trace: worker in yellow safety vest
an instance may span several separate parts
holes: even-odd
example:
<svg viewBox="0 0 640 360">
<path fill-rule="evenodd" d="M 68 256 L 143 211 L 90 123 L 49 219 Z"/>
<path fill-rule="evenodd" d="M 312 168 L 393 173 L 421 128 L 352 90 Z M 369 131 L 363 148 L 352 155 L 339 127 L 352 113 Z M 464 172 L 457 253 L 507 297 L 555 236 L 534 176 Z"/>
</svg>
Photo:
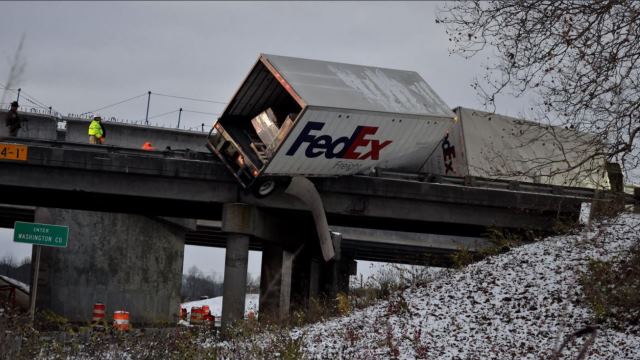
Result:
<svg viewBox="0 0 640 360">
<path fill-rule="evenodd" d="M 101 123 L 101 116 L 95 116 L 89 126 L 88 132 L 90 144 L 104 144 L 104 131 L 103 127 Z"/>
</svg>

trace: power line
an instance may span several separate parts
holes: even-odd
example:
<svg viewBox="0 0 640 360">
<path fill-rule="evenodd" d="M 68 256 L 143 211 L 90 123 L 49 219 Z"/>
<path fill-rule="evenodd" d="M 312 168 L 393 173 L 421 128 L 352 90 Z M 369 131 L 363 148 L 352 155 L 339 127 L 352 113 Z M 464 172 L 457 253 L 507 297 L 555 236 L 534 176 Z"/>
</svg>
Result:
<svg viewBox="0 0 640 360">
<path fill-rule="evenodd" d="M 22 95 L 23 93 L 25 98 L 34 102 L 39 105 L 48 109 L 48 106 L 44 103 L 39 100 L 30 94 L 22 90 L 21 93 Z"/>
<path fill-rule="evenodd" d="M 178 112 L 180 110 L 175 110 L 167 112 L 160 114 L 154 115 L 148 118 L 149 120 L 152 119 L 159 117 L 160 117 L 174 113 Z"/>
<path fill-rule="evenodd" d="M 39 107 L 46 110 L 50 110 L 52 112 L 61 113 L 63 112 L 59 111 L 52 106 L 48 106 L 43 102 L 41 101 L 31 94 L 21 89 L 21 93 L 22 97 L 26 100 L 37 107 Z"/>
<path fill-rule="evenodd" d="M 156 95 L 168 97 L 181 99 L 194 101 L 212 103 L 220 104 L 225 105 L 229 103 L 217 101 L 212 100 L 200 99 L 188 97 L 179 96 L 156 93 L 154 92 L 151 94 Z"/>
<path fill-rule="evenodd" d="M 198 113 L 198 114 L 211 115 L 220 115 L 220 113 L 211 113 L 196 111 L 191 110 L 187 110 L 183 109 L 183 112 Z"/>
<path fill-rule="evenodd" d="M 146 91 L 145 93 L 126 99 L 109 105 L 104 106 L 95 110 L 85 112 L 79 115 L 83 115 L 95 112 L 102 110 L 121 104 L 147 95 Z"/>
</svg>

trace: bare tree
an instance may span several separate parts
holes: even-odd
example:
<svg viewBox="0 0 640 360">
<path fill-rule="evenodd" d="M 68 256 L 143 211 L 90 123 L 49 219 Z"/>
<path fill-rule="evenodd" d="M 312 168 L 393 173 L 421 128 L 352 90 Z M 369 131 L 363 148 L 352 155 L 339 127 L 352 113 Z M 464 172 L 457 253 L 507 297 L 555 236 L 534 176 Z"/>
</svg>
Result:
<svg viewBox="0 0 640 360">
<path fill-rule="evenodd" d="M 542 115 L 539 120 L 592 135 L 593 146 L 600 146 L 591 152 L 591 157 L 602 157 L 622 163 L 627 170 L 636 168 L 639 162 L 637 140 L 640 129 L 640 73 L 638 66 L 640 59 L 640 2 L 615 0 L 570 1 L 565 0 L 488 2 L 476 1 L 448 3 L 439 13 L 436 22 L 445 24 L 451 45 L 451 52 L 468 58 L 490 50 L 493 56 L 487 57 L 486 72 L 472 84 L 485 101 L 485 105 L 494 111 L 497 96 L 503 94 L 519 97 L 532 94 L 537 99 L 536 108 Z M 578 169 L 582 163 L 567 163 L 565 168 Z M 583 158 L 579 162 L 590 161 Z"/>
<path fill-rule="evenodd" d="M 213 297 L 222 296 L 223 285 L 221 280 L 214 273 L 206 277 L 203 272 L 195 265 L 190 267 L 187 274 L 183 275 L 182 284 L 182 298 L 191 300 L 198 299 L 202 296 Z"/>
<path fill-rule="evenodd" d="M 17 48 L 12 58 L 8 59 L 10 66 L 9 75 L 8 73 L 7 78 L 5 81 L 5 87 L 0 100 L 0 103 L 4 103 L 7 95 L 7 91 L 12 89 L 20 80 L 20 78 L 23 74 L 26 66 L 26 62 L 23 57 L 23 50 L 25 39 L 25 33 L 21 37 L 21 38 Z"/>
<path fill-rule="evenodd" d="M 260 291 L 260 276 L 254 276 L 250 273 L 247 273 L 247 284 L 246 282 L 247 289 L 247 293 L 259 293 Z"/>
</svg>

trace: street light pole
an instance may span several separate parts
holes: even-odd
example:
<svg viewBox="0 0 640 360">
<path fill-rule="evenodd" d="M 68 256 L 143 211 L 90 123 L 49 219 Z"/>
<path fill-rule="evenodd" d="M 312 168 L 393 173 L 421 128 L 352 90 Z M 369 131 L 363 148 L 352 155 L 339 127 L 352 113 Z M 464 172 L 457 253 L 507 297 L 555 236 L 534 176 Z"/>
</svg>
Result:
<svg viewBox="0 0 640 360">
<path fill-rule="evenodd" d="M 179 113 L 178 120 L 177 129 L 179 129 L 181 117 L 181 114 L 183 110 L 182 108 L 179 109 Z"/>
<path fill-rule="evenodd" d="M 20 96 L 21 88 L 18 88 L 17 95 L 17 96 L 16 102 L 20 102 L 19 101 Z"/>
<path fill-rule="evenodd" d="M 146 125 L 150 124 L 148 122 L 149 109 L 150 101 L 151 91 L 148 91 L 148 100 L 146 112 L 145 123 Z"/>
</svg>

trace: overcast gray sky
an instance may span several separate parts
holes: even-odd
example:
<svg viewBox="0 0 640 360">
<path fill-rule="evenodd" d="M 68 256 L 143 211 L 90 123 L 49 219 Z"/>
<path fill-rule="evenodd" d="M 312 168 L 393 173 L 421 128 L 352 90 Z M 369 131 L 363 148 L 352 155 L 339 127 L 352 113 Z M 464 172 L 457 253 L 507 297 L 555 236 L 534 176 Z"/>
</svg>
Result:
<svg viewBox="0 0 640 360">
<path fill-rule="evenodd" d="M 470 61 L 448 54 L 448 40 L 443 26 L 435 24 L 436 8 L 441 4 L 433 2 L 191 2 L 2 2 L 0 6 L 0 82 L 6 83 L 11 59 L 23 33 L 26 37 L 24 55 L 26 62 L 25 71 L 14 87 L 21 87 L 26 94 L 64 114 L 87 112 L 149 91 L 227 103 L 261 52 L 266 53 L 417 71 L 450 107 L 461 106 L 480 108 L 479 99 L 469 85 L 481 71 L 481 59 Z M 225 109 L 222 104 L 181 100 L 157 96 L 151 96 L 150 117 L 180 108 L 214 114 Z M 193 263 L 206 272 L 222 272 L 223 251 L 189 247 L 185 252 L 185 272 Z M 146 97 L 139 98 L 99 112 L 102 116 L 133 120 L 144 120 L 146 108 Z M 8 230 L 0 230 L 0 257 L 9 253 L 18 258 L 30 255 L 30 247 L 12 244 Z M 216 116 L 184 112 L 181 121 L 189 127 L 211 126 Z M 497 113 L 516 115 L 524 111 L 526 104 L 510 100 L 498 103 Z M 151 119 L 152 123 L 176 126 L 177 113 Z M 251 272 L 260 273 L 253 253 Z M 32 106 L 25 100 L 22 104 Z"/>
</svg>

